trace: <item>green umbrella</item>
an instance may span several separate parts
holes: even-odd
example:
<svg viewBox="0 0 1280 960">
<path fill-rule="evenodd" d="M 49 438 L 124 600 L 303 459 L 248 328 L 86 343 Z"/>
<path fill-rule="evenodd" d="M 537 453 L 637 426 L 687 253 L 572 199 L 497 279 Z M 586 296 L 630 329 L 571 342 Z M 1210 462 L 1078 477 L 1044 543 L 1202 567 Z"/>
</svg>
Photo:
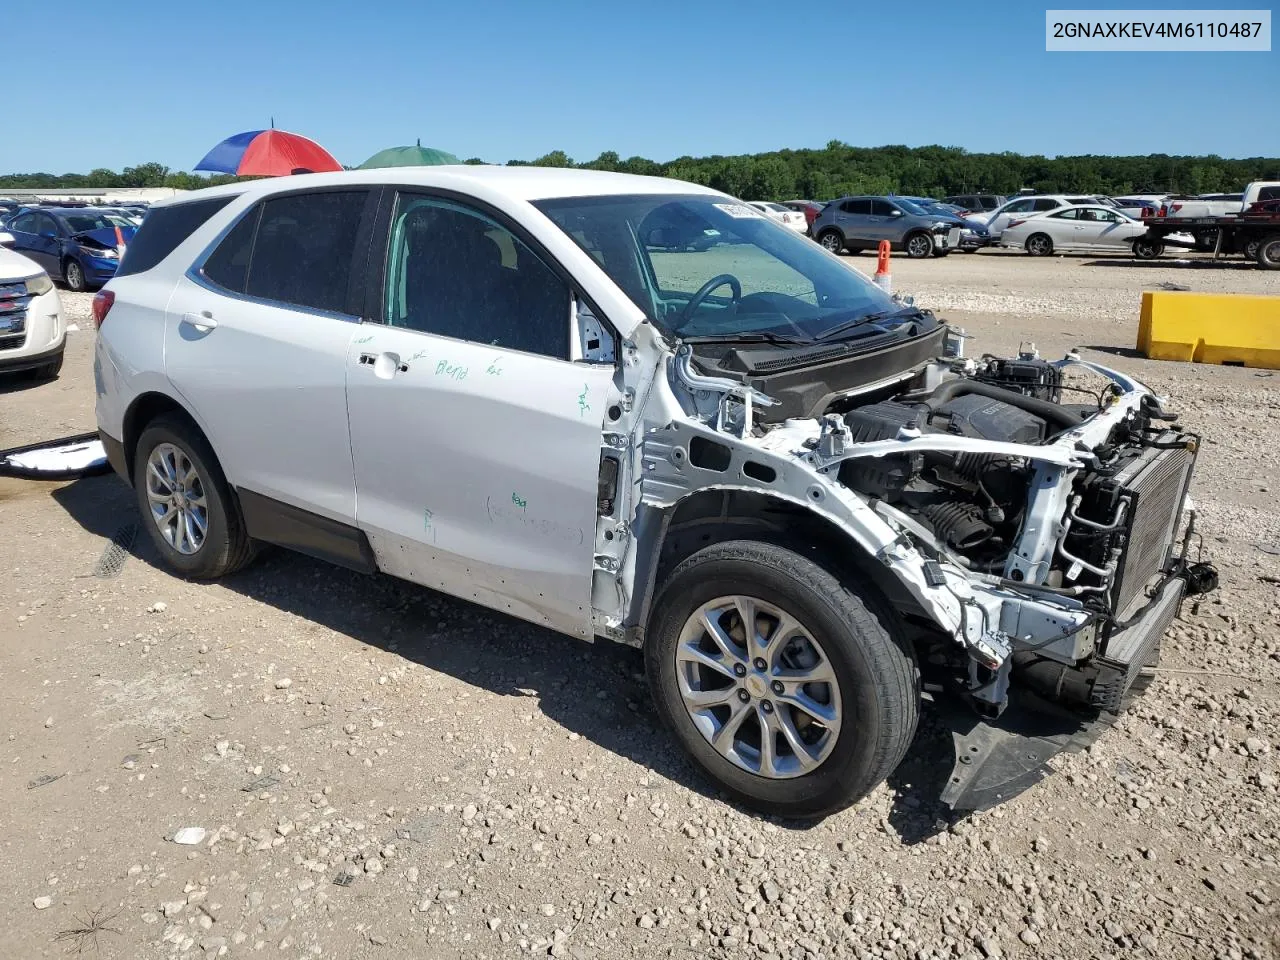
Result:
<svg viewBox="0 0 1280 960">
<path fill-rule="evenodd" d="M 419 138 L 415 146 L 407 146 L 387 148 L 377 153 L 361 164 L 357 169 L 364 169 L 390 167 L 457 164 L 461 161 L 453 154 L 440 150 L 422 146 Z"/>
</svg>

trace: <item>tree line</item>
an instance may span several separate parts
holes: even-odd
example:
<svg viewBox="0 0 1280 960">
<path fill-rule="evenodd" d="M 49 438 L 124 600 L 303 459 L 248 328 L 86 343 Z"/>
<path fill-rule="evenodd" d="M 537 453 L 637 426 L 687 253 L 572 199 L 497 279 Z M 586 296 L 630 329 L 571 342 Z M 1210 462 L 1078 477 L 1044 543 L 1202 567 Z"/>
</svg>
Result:
<svg viewBox="0 0 1280 960">
<path fill-rule="evenodd" d="M 935 196 L 976 192 L 1011 194 L 1027 187 L 1038 192 L 1071 192 L 1104 194 L 1237 192 L 1250 180 L 1280 179 L 1280 158 L 1228 159 L 1216 156 L 1097 156 L 1048 157 L 1013 153 L 973 153 L 957 147 L 853 146 L 834 139 L 821 149 L 784 150 L 739 156 L 682 157 L 663 163 L 638 156 L 622 159 L 615 151 L 602 152 L 595 160 L 576 162 L 559 149 L 530 161 L 511 160 L 506 164 L 581 168 L 670 177 L 701 184 L 747 200 L 828 199 L 850 194 L 892 194 Z M 211 176 L 171 170 L 160 163 L 145 163 L 119 172 L 98 168 L 86 174 L 35 173 L 0 175 L 0 188 L 82 188 L 167 187 L 190 189 L 236 181 L 234 176 Z M 487 162 L 474 156 L 465 163 L 480 164 Z"/>
</svg>

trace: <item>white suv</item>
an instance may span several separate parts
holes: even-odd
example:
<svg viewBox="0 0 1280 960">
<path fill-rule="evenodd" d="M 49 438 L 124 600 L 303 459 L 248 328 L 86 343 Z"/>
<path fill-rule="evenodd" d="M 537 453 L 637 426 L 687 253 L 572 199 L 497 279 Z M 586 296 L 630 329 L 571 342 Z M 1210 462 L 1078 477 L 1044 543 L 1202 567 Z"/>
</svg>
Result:
<svg viewBox="0 0 1280 960">
<path fill-rule="evenodd" d="M 1045 732 L 1121 709 L 1188 587 L 1208 588 L 1212 570 L 1186 565 L 1179 521 L 1197 445 L 1136 381 L 1075 358 L 963 359 L 958 336 L 931 314 L 891 299 L 838 258 L 742 202 L 691 183 L 589 171 L 443 166 L 296 176 L 208 189 L 152 208 L 110 284 L 95 298 L 97 421 L 111 464 L 134 488 L 145 526 L 166 564 L 187 577 L 221 577 L 249 561 L 257 541 L 279 544 L 368 573 L 385 572 L 581 638 L 605 637 L 643 647 L 657 709 L 696 762 L 728 793 L 775 814 L 816 815 L 846 806 L 879 784 L 902 758 L 916 728 L 922 680 L 970 705 L 944 800 L 961 809 L 988 806 L 1036 781 L 1041 761 L 1069 741 Z M 1060 404 L 1061 386 L 1081 371 L 1107 384 L 1096 405 Z M 989 722 L 1005 711 L 1040 713 L 1031 739 Z"/>
<path fill-rule="evenodd" d="M 28 371 L 45 378 L 55 378 L 61 369 L 65 346 L 66 328 L 61 311 L 60 299 L 47 273 L 35 261 L 0 246 L 0 374 Z"/>
</svg>

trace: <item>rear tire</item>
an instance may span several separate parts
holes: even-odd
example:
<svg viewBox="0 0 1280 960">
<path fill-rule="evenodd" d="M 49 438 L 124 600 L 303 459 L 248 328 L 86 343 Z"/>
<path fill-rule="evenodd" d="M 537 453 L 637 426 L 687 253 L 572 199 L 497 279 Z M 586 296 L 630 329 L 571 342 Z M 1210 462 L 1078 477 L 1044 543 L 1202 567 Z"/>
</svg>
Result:
<svg viewBox="0 0 1280 960">
<path fill-rule="evenodd" d="M 838 255 L 845 249 L 845 240 L 842 234 L 838 230 L 832 229 L 828 229 L 821 232 L 817 239 L 818 243 L 825 249 L 834 254 Z"/>
<path fill-rule="evenodd" d="M 923 232 L 917 232 L 907 236 L 904 241 L 904 249 L 908 257 L 912 259 L 923 259 L 935 254 L 935 244 L 932 236 Z"/>
<path fill-rule="evenodd" d="M 1246 241 L 1241 250 L 1242 255 L 1248 260 L 1257 262 L 1258 254 L 1261 244 L 1260 239 L 1251 239 Z"/>
<path fill-rule="evenodd" d="M 253 543 L 247 534 L 238 503 L 207 440 L 189 419 L 165 413 L 148 424 L 139 438 L 133 461 L 133 478 L 138 506 L 147 532 L 166 564 L 177 572 L 193 579 L 209 580 L 229 575 L 244 566 L 253 556 Z M 173 464 L 173 471 L 157 464 Z"/>
<path fill-rule="evenodd" d="M 1043 257 L 1051 255 L 1054 250 L 1053 240 L 1047 234 L 1041 233 L 1033 233 L 1026 241 L 1024 246 L 1026 251 L 1030 256 L 1037 257 Z"/>
<path fill-rule="evenodd" d="M 1264 237 L 1258 244 L 1255 256 L 1256 262 L 1261 268 L 1269 270 L 1280 270 L 1280 233 Z"/>
<path fill-rule="evenodd" d="M 75 292 L 83 292 L 87 290 L 87 283 L 83 268 L 76 259 L 68 259 L 63 266 L 63 277 L 68 289 Z"/>
<path fill-rule="evenodd" d="M 861 799 L 885 779 L 900 762 L 915 733 L 919 709 L 919 677 L 914 655 L 892 611 L 874 589 L 841 581 L 818 563 L 781 546 L 757 541 L 731 541 L 710 545 L 682 561 L 665 580 L 655 603 L 645 648 L 647 673 L 658 713 L 701 769 L 729 794 L 759 811 L 783 816 L 814 817 L 833 813 Z M 745 635 L 735 601 L 744 601 L 759 614 L 751 619 L 764 649 L 754 654 L 742 645 Z M 777 681 L 781 670 L 823 677 L 816 682 Z M 712 640 L 706 623 L 716 623 L 727 648 Z M 791 628 L 775 637 L 780 613 L 792 619 Z M 715 652 L 689 658 L 689 650 L 704 651 L 708 643 Z M 814 708 L 826 711 L 829 720 L 818 720 Z M 763 750 L 767 728 L 772 750 Z"/>
</svg>

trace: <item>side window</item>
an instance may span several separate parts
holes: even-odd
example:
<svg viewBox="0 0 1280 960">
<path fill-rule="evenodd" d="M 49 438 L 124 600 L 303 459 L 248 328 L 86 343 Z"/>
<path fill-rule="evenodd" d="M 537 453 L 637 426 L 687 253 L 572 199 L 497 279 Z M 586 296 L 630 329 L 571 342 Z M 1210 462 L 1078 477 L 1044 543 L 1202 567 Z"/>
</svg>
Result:
<svg viewBox="0 0 1280 960">
<path fill-rule="evenodd" d="M 30 213 L 25 213 L 15 218 L 9 225 L 8 229 L 19 232 L 30 233 L 35 233 L 35 216 Z"/>
<path fill-rule="evenodd" d="M 570 287 L 518 237 L 479 211 L 445 199 L 404 193 L 397 196 L 387 260 L 384 321 L 390 325 L 567 360 L 569 356 Z"/>
<path fill-rule="evenodd" d="M 1067 209 L 1051 215 L 1051 218 L 1058 219 L 1062 219 L 1075 220 L 1080 219 L 1080 215 L 1081 211 L 1072 207 L 1071 209 Z"/>
<path fill-rule="evenodd" d="M 244 294 L 256 228 L 263 204 L 258 204 L 252 208 L 236 223 L 206 260 L 201 272 L 206 279 L 230 291 Z"/>
<path fill-rule="evenodd" d="M 59 236 L 61 232 L 54 218 L 46 214 L 36 214 L 36 230 L 41 236 L 50 237 L 55 237 Z"/>
<path fill-rule="evenodd" d="M 158 208 L 150 213 L 128 244 L 127 251 L 116 272 L 117 277 L 139 273 L 152 268 L 166 258 L 200 226 L 232 200 L 232 195 Z"/>
<path fill-rule="evenodd" d="M 1031 209 L 1037 212 L 1046 212 L 1055 209 L 1062 204 L 1052 198 L 1042 198 L 1034 201 L 1034 204 Z"/>
<path fill-rule="evenodd" d="M 368 192 L 360 190 L 289 195 L 269 199 L 264 202 L 255 240 L 245 289 L 249 296 L 337 313 L 347 313 L 347 295 L 357 234 Z"/>
<path fill-rule="evenodd" d="M 1011 214 L 1017 213 L 1030 212 L 1033 208 L 1034 201 L 1028 199 L 1015 201 L 1005 207 L 1004 212 Z"/>
<path fill-rule="evenodd" d="M 874 199 L 870 201 L 870 214 L 874 216 L 888 217 L 892 215 L 896 207 L 890 203 L 883 200 Z"/>
<path fill-rule="evenodd" d="M 866 215 L 870 213 L 871 209 L 871 202 L 868 198 L 858 200 L 849 200 L 841 204 L 841 210 L 846 213 L 860 215 Z"/>
<path fill-rule="evenodd" d="M 1280 199 L 1280 186 L 1274 186 L 1259 187 L 1257 200 L 1262 201 Z"/>
</svg>

